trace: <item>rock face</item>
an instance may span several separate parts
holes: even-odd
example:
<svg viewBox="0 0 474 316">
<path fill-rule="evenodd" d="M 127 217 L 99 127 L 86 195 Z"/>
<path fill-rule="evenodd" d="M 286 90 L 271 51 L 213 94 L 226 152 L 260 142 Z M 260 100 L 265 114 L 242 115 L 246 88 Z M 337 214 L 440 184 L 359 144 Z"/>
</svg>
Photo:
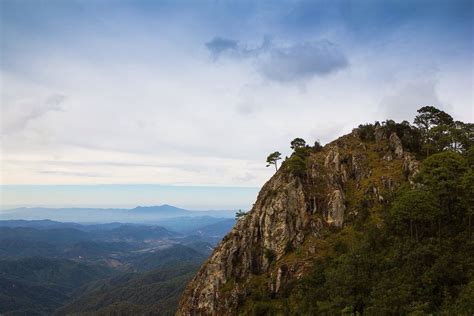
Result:
<svg viewBox="0 0 474 316">
<path fill-rule="evenodd" d="M 385 203 L 385 197 L 417 170 L 416 160 L 408 153 L 404 153 L 400 140 L 396 134 L 392 134 L 388 140 L 381 136 L 377 142 L 362 143 L 357 133 L 351 133 L 325 146 L 322 151 L 311 153 L 306 160 L 307 169 L 304 175 L 293 175 L 284 163 L 279 171 L 263 186 L 251 211 L 237 222 L 234 228 L 221 242 L 184 291 L 178 310 L 177 315 L 234 315 L 243 305 L 254 281 L 263 279 L 270 293 L 277 293 L 288 282 L 304 274 L 310 261 L 315 255 L 315 249 L 311 242 L 321 237 L 322 232 L 332 229 L 342 229 L 347 221 L 356 216 L 365 203 Z M 308 260 L 290 261 L 290 255 L 297 250 L 300 256 L 307 256 Z M 395 158 L 389 161 L 382 158 L 389 151 L 393 152 Z M 377 170 L 393 170 L 382 177 Z"/>
<path fill-rule="evenodd" d="M 389 142 L 390 148 L 392 149 L 394 153 L 397 158 L 402 158 L 403 156 L 403 150 L 402 143 L 400 139 L 395 132 L 390 135 Z"/>
<path fill-rule="evenodd" d="M 345 203 L 344 196 L 341 190 L 334 190 L 332 194 L 330 195 L 328 216 L 327 217 L 327 222 L 337 227 L 342 227 L 344 219 Z"/>
<path fill-rule="evenodd" d="M 403 157 L 403 170 L 405 174 L 408 178 L 411 184 L 412 182 L 413 184 L 413 178 L 419 171 L 419 166 L 420 164 L 411 153 L 405 153 Z"/>
<path fill-rule="evenodd" d="M 385 131 L 382 126 L 378 123 L 376 123 L 375 128 L 375 141 L 377 142 L 381 142 L 384 138 L 385 140 Z"/>
<path fill-rule="evenodd" d="M 303 232 L 308 228 L 309 220 L 306 210 L 303 188 L 298 178 L 278 173 L 264 185 L 252 210 L 244 218 L 240 219 L 231 232 L 227 235 L 189 285 L 181 301 L 178 314 L 185 315 L 205 314 L 214 315 L 223 315 L 237 307 L 239 293 L 239 289 L 235 288 L 224 300 L 219 290 L 229 281 L 245 281 L 250 275 L 266 272 L 271 260 L 277 260 L 284 254 L 287 247 L 300 245 L 304 237 Z M 270 258 L 272 253 L 276 258 Z"/>
</svg>

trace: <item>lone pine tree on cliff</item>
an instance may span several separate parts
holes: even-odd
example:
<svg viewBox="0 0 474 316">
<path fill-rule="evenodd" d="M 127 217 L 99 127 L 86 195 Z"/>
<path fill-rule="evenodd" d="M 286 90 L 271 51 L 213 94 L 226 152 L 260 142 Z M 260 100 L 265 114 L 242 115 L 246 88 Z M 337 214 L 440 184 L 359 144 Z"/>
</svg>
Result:
<svg viewBox="0 0 474 316">
<path fill-rule="evenodd" d="M 278 168 L 277 164 L 278 160 L 281 160 L 281 153 L 277 151 L 272 153 L 268 156 L 266 161 L 267 163 L 266 167 L 268 167 L 271 165 L 275 165 L 275 169 L 277 172 Z"/>
</svg>

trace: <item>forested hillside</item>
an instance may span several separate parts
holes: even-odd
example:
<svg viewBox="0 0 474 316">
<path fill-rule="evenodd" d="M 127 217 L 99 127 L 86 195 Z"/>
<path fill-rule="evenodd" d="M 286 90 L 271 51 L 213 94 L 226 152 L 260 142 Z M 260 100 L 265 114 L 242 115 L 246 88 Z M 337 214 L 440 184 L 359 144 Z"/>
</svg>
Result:
<svg viewBox="0 0 474 316">
<path fill-rule="evenodd" d="M 206 259 L 216 242 L 228 231 L 229 221 L 224 219 L 210 218 L 203 222 L 198 219 L 194 224 L 199 231 L 187 234 L 177 233 L 155 225 L 113 223 L 107 224 L 85 224 L 55 222 L 46 220 L 34 221 L 15 220 L 9 221 L 0 221 L 0 315 L 52 315 L 56 313 L 104 313 L 119 312 L 123 314 L 150 313 L 173 314 L 184 286 L 191 278 L 201 263 Z M 208 230 L 207 226 L 211 219 L 214 223 Z"/>
</svg>

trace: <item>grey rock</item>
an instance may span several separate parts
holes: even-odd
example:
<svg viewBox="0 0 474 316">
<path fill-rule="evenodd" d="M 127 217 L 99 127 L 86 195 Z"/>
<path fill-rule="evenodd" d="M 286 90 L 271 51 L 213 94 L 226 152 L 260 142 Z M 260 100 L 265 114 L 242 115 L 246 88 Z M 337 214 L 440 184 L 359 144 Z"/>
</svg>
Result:
<svg viewBox="0 0 474 316">
<path fill-rule="evenodd" d="M 377 123 L 375 126 L 374 134 L 375 136 L 375 140 L 376 142 L 380 142 L 385 139 L 386 139 L 385 131 L 383 127 L 379 124 Z"/>
<path fill-rule="evenodd" d="M 344 196 L 341 190 L 334 190 L 330 196 L 328 207 L 328 214 L 327 221 L 328 223 L 337 227 L 342 227 L 344 220 L 344 213 L 346 209 L 345 204 Z"/>
<path fill-rule="evenodd" d="M 397 158 L 403 158 L 403 152 L 404 154 L 402 143 L 400 139 L 395 132 L 390 135 L 389 141 L 389 145 L 391 149 L 394 153 Z"/>
</svg>

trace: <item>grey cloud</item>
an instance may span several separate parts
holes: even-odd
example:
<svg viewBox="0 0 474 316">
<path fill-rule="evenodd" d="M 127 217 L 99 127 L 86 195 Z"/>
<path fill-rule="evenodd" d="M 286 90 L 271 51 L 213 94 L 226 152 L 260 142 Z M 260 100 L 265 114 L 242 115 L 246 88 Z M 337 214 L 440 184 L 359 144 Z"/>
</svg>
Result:
<svg viewBox="0 0 474 316">
<path fill-rule="evenodd" d="M 230 52 L 238 52 L 239 50 L 238 42 L 233 40 L 220 37 L 215 37 L 210 41 L 206 43 L 205 44 L 205 45 L 212 55 L 215 60 L 216 60 L 223 54 Z"/>
<path fill-rule="evenodd" d="M 252 59 L 255 69 L 265 78 L 272 81 L 283 82 L 292 82 L 308 80 L 313 77 L 326 75 L 341 69 L 346 68 L 349 64 L 346 55 L 334 44 L 326 40 L 314 42 L 304 42 L 286 46 L 280 45 L 276 45 L 270 36 L 265 36 L 261 45 L 255 48 L 248 48 L 239 44 L 238 42 L 234 40 L 217 37 L 205 44 L 215 61 L 222 56 L 238 59 Z"/>
<path fill-rule="evenodd" d="M 265 77 L 271 80 L 282 82 L 297 81 L 309 79 L 315 76 L 321 76 L 331 73 L 348 66 L 348 62 L 346 56 L 333 44 L 328 41 L 310 43 L 309 42 L 292 46 L 280 48 L 275 48 L 271 49 L 268 55 L 264 56 L 258 66 L 259 72 Z"/>
</svg>

